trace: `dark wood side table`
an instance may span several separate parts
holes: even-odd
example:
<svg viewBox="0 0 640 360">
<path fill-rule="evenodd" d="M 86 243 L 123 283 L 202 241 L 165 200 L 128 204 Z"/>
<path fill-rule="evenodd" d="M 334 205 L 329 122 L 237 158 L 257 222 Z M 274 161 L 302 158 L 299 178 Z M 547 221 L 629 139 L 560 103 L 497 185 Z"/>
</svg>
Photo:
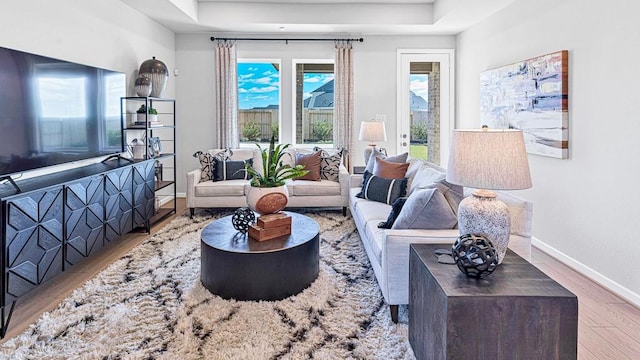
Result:
<svg viewBox="0 0 640 360">
<path fill-rule="evenodd" d="M 412 244 L 410 248 L 409 331 L 409 340 L 417 359 L 577 359 L 578 303 L 576 296 L 509 249 L 502 264 L 488 277 L 479 280 L 465 276 L 455 265 L 439 264 L 433 251 L 448 248 L 452 245 Z"/>
<path fill-rule="evenodd" d="M 302 214 L 287 212 L 292 218 L 292 234 L 277 238 L 259 242 L 234 229 L 231 222 L 232 216 L 224 217 L 205 226 L 201 234 L 201 280 L 205 288 L 225 299 L 248 300 L 279 300 L 297 294 L 306 288 L 317 278 L 319 271 L 319 226 L 316 221 Z"/>
</svg>

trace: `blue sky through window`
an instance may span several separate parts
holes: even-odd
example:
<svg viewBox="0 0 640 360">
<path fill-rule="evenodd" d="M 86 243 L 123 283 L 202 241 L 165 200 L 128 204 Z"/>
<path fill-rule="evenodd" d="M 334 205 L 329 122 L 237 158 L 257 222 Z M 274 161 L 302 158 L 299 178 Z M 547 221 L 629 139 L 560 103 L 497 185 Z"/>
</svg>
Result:
<svg viewBox="0 0 640 360">
<path fill-rule="evenodd" d="M 244 109 L 263 108 L 272 105 L 279 105 L 280 81 L 280 75 L 278 70 L 270 63 L 237 63 L 238 75 L 238 93 L 239 109 Z M 307 73 L 304 76 L 303 91 L 304 92 L 303 99 L 309 97 L 312 91 L 330 81 L 334 79 L 334 74 L 313 74 Z"/>
</svg>

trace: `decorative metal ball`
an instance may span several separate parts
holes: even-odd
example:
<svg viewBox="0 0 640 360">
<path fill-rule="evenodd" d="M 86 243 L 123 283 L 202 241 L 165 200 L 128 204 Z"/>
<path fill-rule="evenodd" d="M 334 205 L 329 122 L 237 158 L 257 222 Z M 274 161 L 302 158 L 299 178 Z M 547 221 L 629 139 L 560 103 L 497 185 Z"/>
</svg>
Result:
<svg viewBox="0 0 640 360">
<path fill-rule="evenodd" d="M 255 215 L 253 211 L 247 207 L 243 207 L 236 209 L 232 218 L 232 223 L 234 228 L 243 233 L 247 233 L 249 226 L 255 223 L 256 219 Z"/>
<path fill-rule="evenodd" d="M 452 246 L 452 256 L 459 269 L 468 276 L 478 278 L 482 278 L 491 274 L 498 267 L 498 259 L 497 250 L 494 244 L 487 238 L 481 235 L 467 234 L 459 237 Z"/>
</svg>

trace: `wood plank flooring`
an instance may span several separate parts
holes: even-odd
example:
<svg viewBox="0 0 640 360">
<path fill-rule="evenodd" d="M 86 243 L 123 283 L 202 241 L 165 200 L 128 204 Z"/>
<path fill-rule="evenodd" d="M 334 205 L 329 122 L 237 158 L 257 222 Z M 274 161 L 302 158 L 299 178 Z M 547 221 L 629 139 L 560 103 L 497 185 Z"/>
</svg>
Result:
<svg viewBox="0 0 640 360">
<path fill-rule="evenodd" d="M 631 360 L 640 359 L 640 309 L 627 302 L 538 249 L 533 247 L 529 258 L 528 254 L 521 254 L 548 275 L 578 296 L 579 304 L 579 316 L 578 359 L 583 360 Z M 69 295 L 73 290 L 118 258 L 143 241 L 148 235 L 144 233 L 132 233 L 101 252 L 92 260 L 78 265 L 63 275 L 56 278 L 28 295 L 26 299 L 20 300 L 16 306 L 7 335 L 0 343 L 22 332 L 44 312 L 54 309 L 62 299 Z M 156 232 L 176 216 L 172 216 L 152 228 L 152 233 Z M 178 199 L 178 215 L 185 213 L 185 199 Z"/>
</svg>

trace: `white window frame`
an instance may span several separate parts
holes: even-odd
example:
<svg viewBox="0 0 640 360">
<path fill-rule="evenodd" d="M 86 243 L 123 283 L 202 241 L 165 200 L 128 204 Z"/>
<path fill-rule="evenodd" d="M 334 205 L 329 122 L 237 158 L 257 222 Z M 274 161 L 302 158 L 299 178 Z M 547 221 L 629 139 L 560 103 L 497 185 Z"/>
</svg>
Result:
<svg viewBox="0 0 640 360">
<path fill-rule="evenodd" d="M 238 58 L 236 61 L 237 64 L 244 63 L 275 63 L 279 64 L 279 80 L 278 84 L 279 88 L 278 101 L 278 138 L 280 143 L 283 143 L 282 108 L 282 95 L 283 91 L 282 82 L 282 58 Z M 243 143 L 239 140 L 239 148 L 255 148 L 255 144 Z M 238 97 L 240 96 L 239 91 L 239 78 L 238 81 Z M 239 104 L 239 98 L 238 101 L 238 112 L 240 111 Z M 238 133 L 239 137 L 242 135 Z"/>
<path fill-rule="evenodd" d="M 296 110 L 297 112 L 296 103 L 296 65 L 301 63 L 306 64 L 332 64 L 334 67 L 334 78 L 335 76 L 335 59 L 331 58 L 321 59 L 298 59 L 294 58 L 292 61 L 292 79 L 291 83 L 292 85 L 291 104 L 292 112 L 291 127 L 292 131 L 291 132 L 292 138 L 290 143 L 296 148 L 311 149 L 317 146 L 320 147 L 327 147 L 328 144 L 297 143 L 296 134 Z M 331 149 L 335 149 L 335 144 L 331 143 Z M 334 101 L 334 110 L 335 108 L 335 99 Z M 335 115 L 335 109 L 334 111 L 334 117 Z"/>
</svg>

